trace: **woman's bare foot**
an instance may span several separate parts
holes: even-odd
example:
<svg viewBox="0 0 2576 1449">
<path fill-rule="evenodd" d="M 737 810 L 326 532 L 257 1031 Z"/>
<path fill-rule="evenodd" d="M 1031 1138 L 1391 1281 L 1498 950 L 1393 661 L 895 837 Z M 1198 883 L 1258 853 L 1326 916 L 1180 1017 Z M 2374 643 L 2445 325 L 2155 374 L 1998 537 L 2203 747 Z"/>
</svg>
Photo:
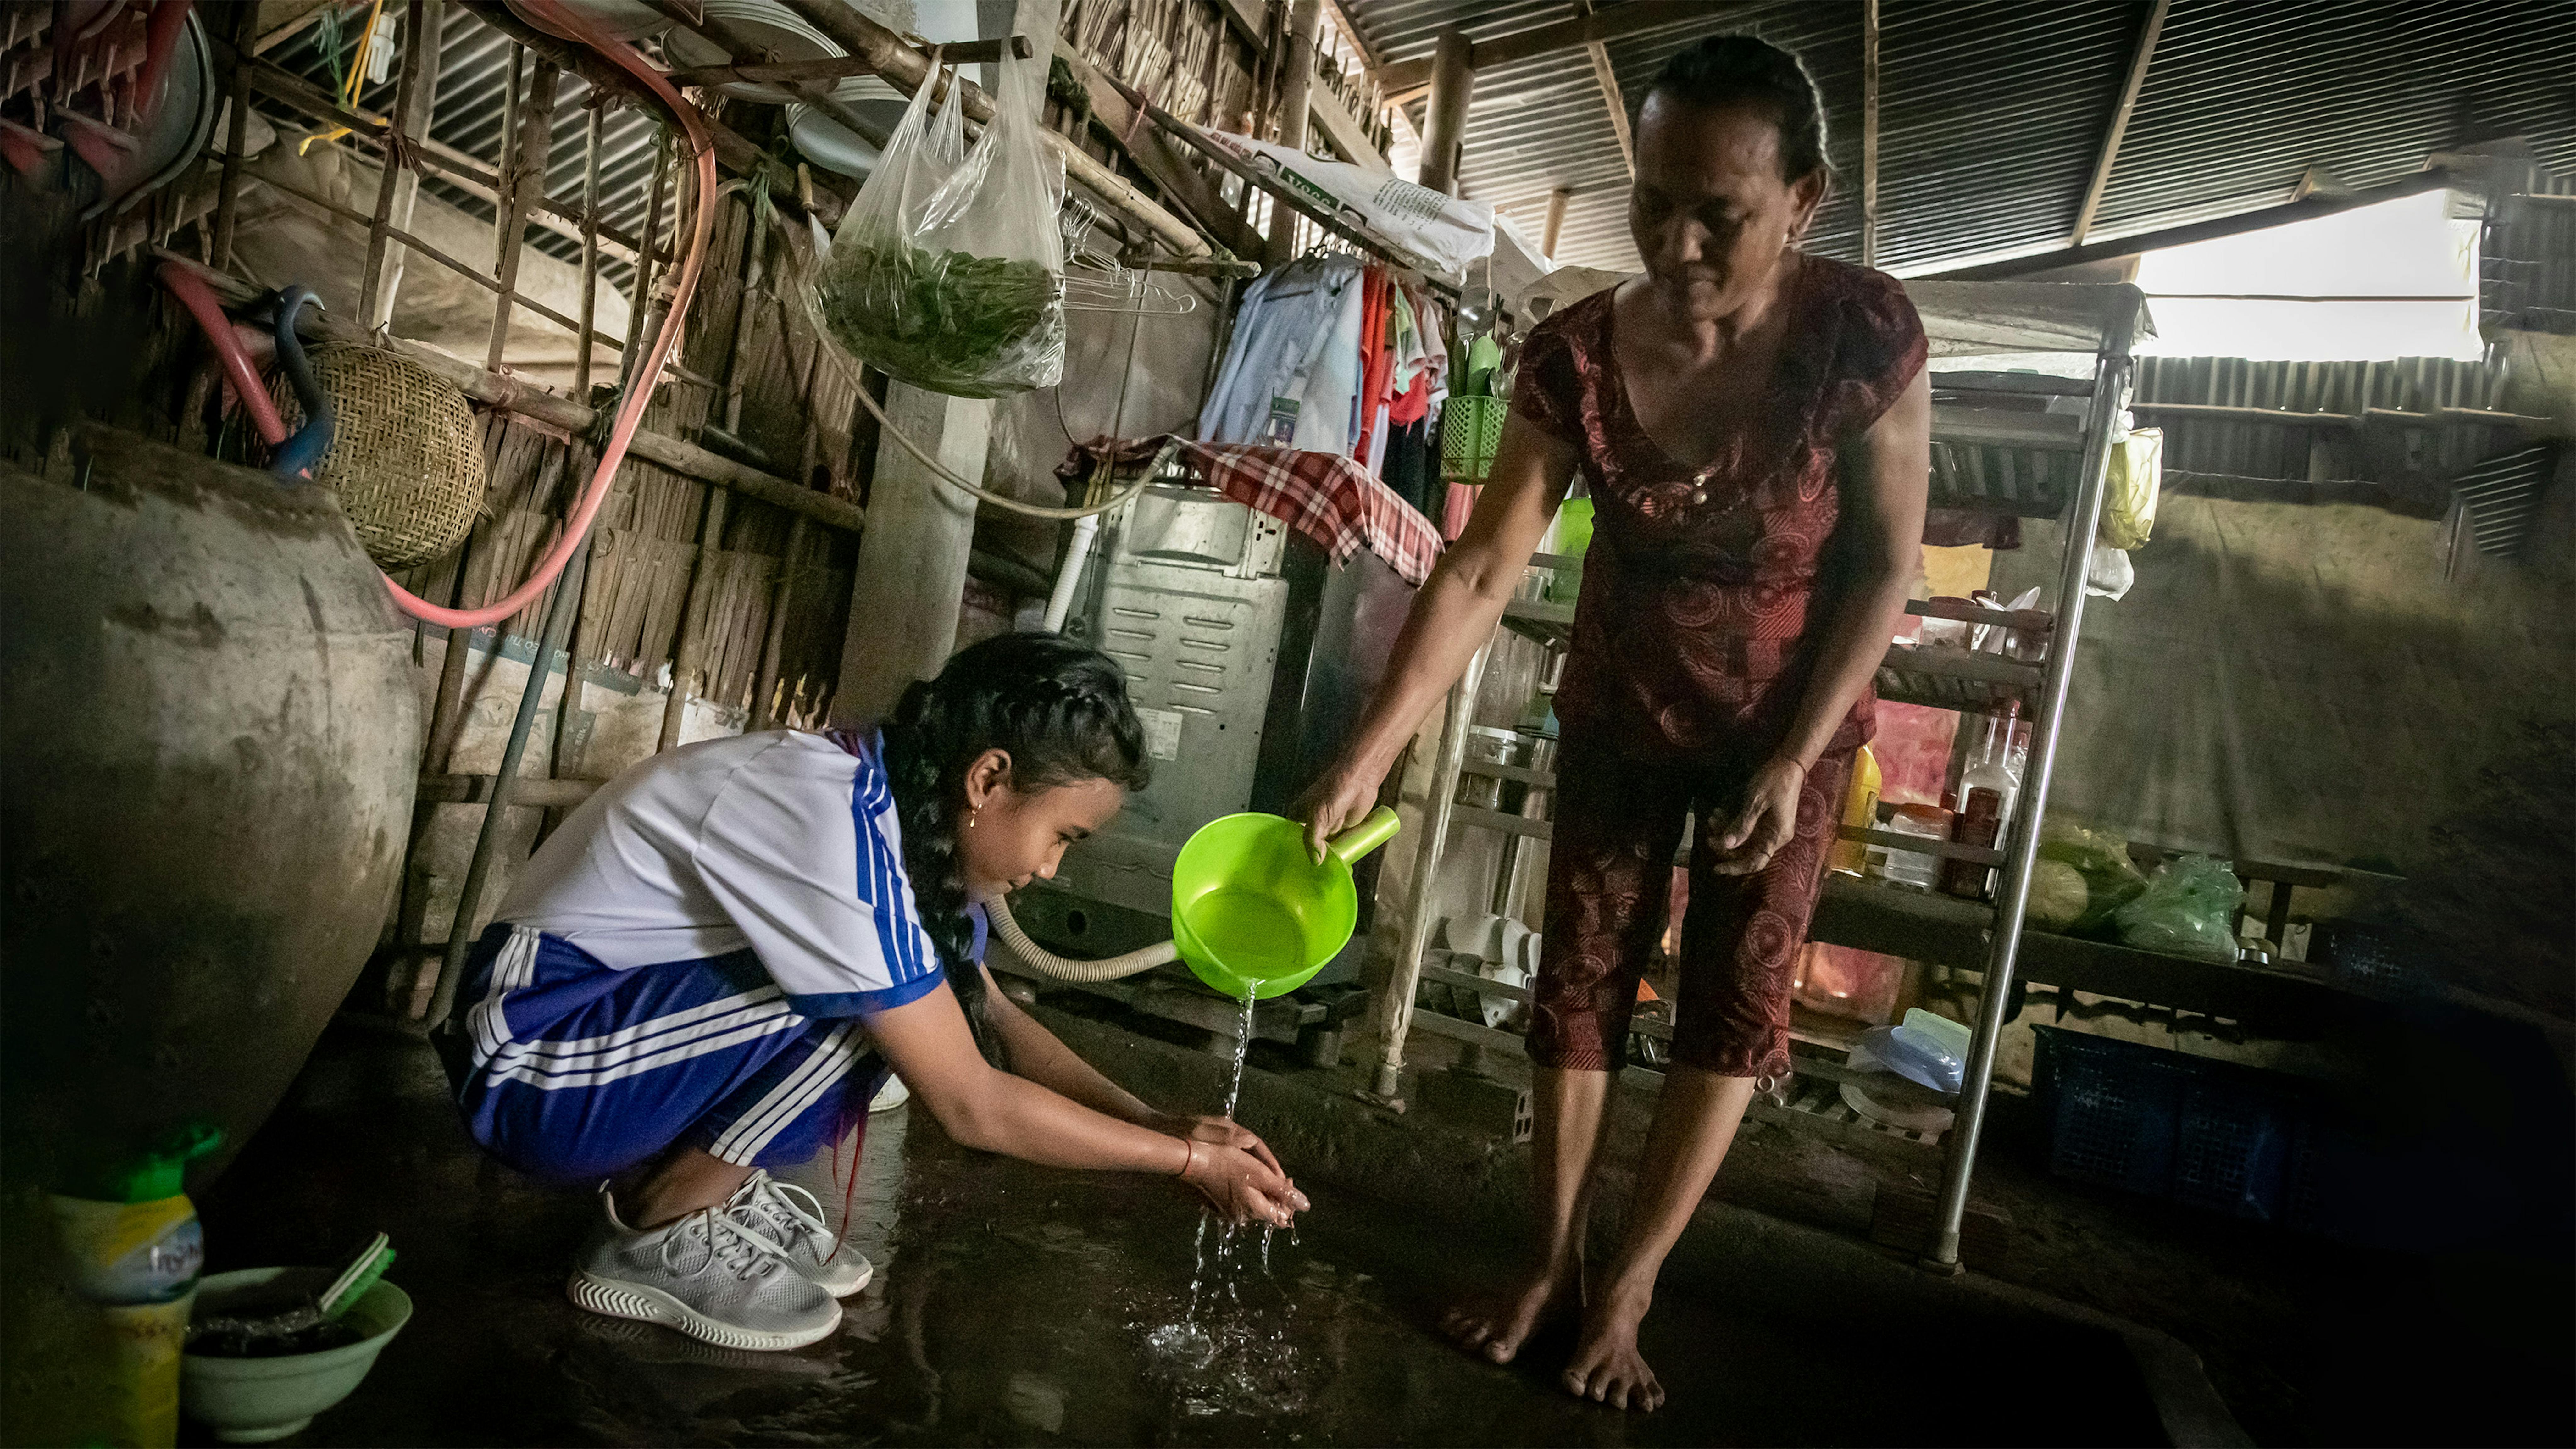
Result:
<svg viewBox="0 0 2576 1449">
<path fill-rule="evenodd" d="M 1580 1263 L 1568 1263 L 1533 1271 L 1513 1292 L 1489 1303 L 1453 1309 L 1443 1320 L 1442 1330 L 1459 1345 L 1498 1364 L 1510 1363 L 1534 1330 L 1549 1318 L 1574 1314 L 1582 1308 Z"/>
<path fill-rule="evenodd" d="M 1651 1301 L 1651 1287 L 1642 1291 L 1614 1291 L 1588 1308 L 1575 1351 L 1561 1380 L 1571 1393 L 1620 1408 L 1652 1411 L 1660 1407 L 1665 1395 L 1654 1375 L 1637 1350 L 1637 1329 Z"/>
</svg>

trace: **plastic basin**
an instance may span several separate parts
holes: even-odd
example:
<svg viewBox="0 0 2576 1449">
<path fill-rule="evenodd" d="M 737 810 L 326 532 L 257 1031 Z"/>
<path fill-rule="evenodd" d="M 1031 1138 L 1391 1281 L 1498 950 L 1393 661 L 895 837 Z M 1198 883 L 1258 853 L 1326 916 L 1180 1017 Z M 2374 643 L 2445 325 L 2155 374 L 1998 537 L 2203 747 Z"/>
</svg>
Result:
<svg viewBox="0 0 2576 1449">
<path fill-rule="evenodd" d="M 262 1358 L 226 1358 L 186 1354 L 182 1360 L 182 1409 L 187 1416 L 213 1430 L 216 1438 L 227 1443 L 265 1443 L 301 1432 L 316 1415 L 345 1399 L 367 1375 L 385 1346 L 412 1316 L 412 1302 L 402 1288 L 380 1280 L 347 1312 L 347 1320 L 366 1336 L 358 1342 L 313 1353 Z M 272 1266 L 212 1275 L 201 1280 L 193 1312 L 199 1316 L 224 1312 L 227 1301 L 281 1281 L 319 1291 L 330 1283 L 329 1269 Z"/>
</svg>

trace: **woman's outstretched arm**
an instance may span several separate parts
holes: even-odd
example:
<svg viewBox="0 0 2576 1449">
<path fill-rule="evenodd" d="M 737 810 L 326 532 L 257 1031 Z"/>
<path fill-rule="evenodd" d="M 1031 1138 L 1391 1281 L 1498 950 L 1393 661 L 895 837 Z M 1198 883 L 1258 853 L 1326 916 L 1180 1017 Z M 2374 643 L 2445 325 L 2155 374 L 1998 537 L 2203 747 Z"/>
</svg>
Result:
<svg viewBox="0 0 2576 1449">
<path fill-rule="evenodd" d="M 1292 812 L 1307 822 L 1309 844 L 1320 860 L 1326 839 L 1362 819 L 1376 806 L 1380 784 L 1425 715 L 1463 673 L 1479 647 L 1490 637 L 1567 490 L 1577 461 L 1574 449 L 1513 412 L 1507 417 L 1490 477 L 1463 535 L 1448 549 L 1416 597 L 1378 688 L 1339 757 L 1311 787 Z"/>
</svg>

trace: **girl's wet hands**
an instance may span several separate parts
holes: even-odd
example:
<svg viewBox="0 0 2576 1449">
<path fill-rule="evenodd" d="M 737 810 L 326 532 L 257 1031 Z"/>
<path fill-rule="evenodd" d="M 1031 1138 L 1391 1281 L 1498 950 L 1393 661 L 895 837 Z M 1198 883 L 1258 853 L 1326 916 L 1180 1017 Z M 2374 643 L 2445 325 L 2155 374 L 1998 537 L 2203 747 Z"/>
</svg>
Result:
<svg viewBox="0 0 2576 1449">
<path fill-rule="evenodd" d="M 1273 1152 L 1259 1136 L 1224 1117 L 1210 1115 L 1162 1114 L 1156 1121 L 1145 1124 L 1169 1135 L 1211 1146 L 1239 1148 L 1259 1158 L 1272 1172 L 1285 1175 Z"/>
<path fill-rule="evenodd" d="M 1230 1223 L 1257 1221 L 1273 1227 L 1289 1227 L 1294 1213 L 1311 1205 L 1268 1157 L 1266 1146 L 1259 1156 L 1238 1146 L 1205 1144 L 1193 1135 L 1190 1161 L 1182 1176 L 1205 1199 L 1212 1210 Z"/>
<path fill-rule="evenodd" d="M 1751 777 L 1741 809 L 1716 838 L 1712 870 L 1719 875 L 1748 875 L 1760 872 L 1794 836 L 1800 795 L 1804 785 L 1805 769 L 1794 761 L 1775 757 L 1766 763 Z"/>
</svg>

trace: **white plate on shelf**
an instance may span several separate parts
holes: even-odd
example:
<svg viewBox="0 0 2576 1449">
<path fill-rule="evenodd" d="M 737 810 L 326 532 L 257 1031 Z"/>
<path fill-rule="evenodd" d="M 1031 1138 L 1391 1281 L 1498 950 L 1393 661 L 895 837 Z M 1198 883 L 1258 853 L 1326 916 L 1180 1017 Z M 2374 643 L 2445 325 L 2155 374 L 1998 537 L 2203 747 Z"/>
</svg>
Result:
<svg viewBox="0 0 2576 1449">
<path fill-rule="evenodd" d="M 663 40 L 674 69 L 803 61 L 839 57 L 847 53 L 775 0 L 705 0 L 704 13 L 711 19 L 720 19 L 755 49 L 752 54 L 730 55 L 718 42 L 685 27 L 674 28 Z M 781 84 L 735 80 L 716 88 L 738 99 L 783 106 L 799 99 Z M 846 78 L 833 86 L 835 99 L 880 99 L 895 94 L 882 80 L 871 76 Z"/>
<path fill-rule="evenodd" d="M 789 104 L 785 113 L 790 135 L 798 151 L 817 167 L 846 177 L 865 180 L 882 156 L 879 142 L 855 133 L 835 119 L 806 103 Z M 901 117 L 904 103 L 900 101 L 864 102 L 851 107 L 864 118 L 877 119 L 871 111 L 890 110 L 884 129 L 888 136 Z"/>
<path fill-rule="evenodd" d="M 577 11 L 615 39 L 631 42 L 659 34 L 672 28 L 677 23 L 643 0 L 556 0 L 566 9 Z M 507 0 L 510 9 L 521 18 L 542 31 L 568 40 L 576 38 L 539 15 L 535 6 L 524 4 L 522 0 Z"/>
<path fill-rule="evenodd" d="M 201 17 L 193 14 L 186 19 L 164 73 L 161 95 L 150 125 L 140 132 L 138 149 L 127 157 L 126 169 L 113 181 L 101 181 L 100 196 L 81 213 L 84 222 L 110 211 L 121 213 L 183 175 L 210 142 L 218 109 L 216 79 Z"/>
</svg>

